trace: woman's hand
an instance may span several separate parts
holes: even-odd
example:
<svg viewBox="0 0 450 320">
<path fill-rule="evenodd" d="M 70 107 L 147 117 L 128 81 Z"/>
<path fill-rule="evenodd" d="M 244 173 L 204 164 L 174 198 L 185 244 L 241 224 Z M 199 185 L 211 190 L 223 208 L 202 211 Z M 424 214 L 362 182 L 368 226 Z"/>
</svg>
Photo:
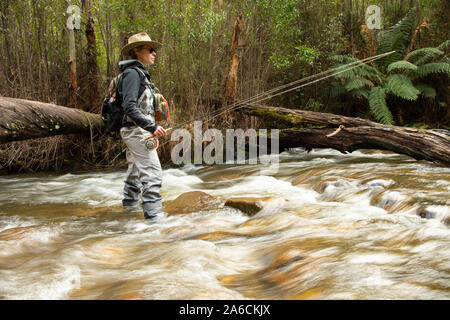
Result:
<svg viewBox="0 0 450 320">
<path fill-rule="evenodd" d="M 163 127 L 159 126 L 157 126 L 157 128 L 153 133 L 155 136 L 160 137 L 164 136 L 167 132 L 166 131 Z"/>
</svg>

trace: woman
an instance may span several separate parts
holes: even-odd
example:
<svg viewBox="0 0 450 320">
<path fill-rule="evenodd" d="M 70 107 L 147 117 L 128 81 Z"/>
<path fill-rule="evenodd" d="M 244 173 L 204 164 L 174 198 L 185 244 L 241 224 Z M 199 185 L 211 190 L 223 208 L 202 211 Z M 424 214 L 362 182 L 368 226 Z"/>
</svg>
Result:
<svg viewBox="0 0 450 320">
<path fill-rule="evenodd" d="M 125 113 L 124 124 L 120 131 L 121 136 L 127 147 L 126 155 L 128 166 L 124 189 L 123 208 L 128 209 L 135 209 L 139 204 L 139 196 L 142 190 L 142 198 L 144 215 L 146 219 L 152 219 L 162 212 L 162 205 L 160 191 L 162 180 L 162 171 L 156 148 L 149 149 L 143 139 L 149 136 L 149 132 L 158 137 L 165 136 L 166 130 L 155 123 L 154 96 L 149 74 L 145 68 L 155 63 L 156 51 L 163 45 L 154 41 L 145 33 L 140 33 L 132 36 L 128 40 L 128 44 L 122 48 L 122 56 L 131 56 L 132 60 L 120 61 L 119 66 L 123 72 L 118 87 L 119 94 L 122 98 L 122 103 Z"/>
</svg>

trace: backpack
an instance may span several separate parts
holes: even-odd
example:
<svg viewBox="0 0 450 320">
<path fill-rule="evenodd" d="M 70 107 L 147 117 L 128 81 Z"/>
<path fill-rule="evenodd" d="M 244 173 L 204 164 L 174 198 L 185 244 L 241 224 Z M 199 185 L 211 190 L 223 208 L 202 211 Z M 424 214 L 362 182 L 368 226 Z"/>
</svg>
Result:
<svg viewBox="0 0 450 320">
<path fill-rule="evenodd" d="M 120 138 L 119 132 L 123 125 L 123 120 L 125 116 L 124 110 L 122 106 L 122 98 L 118 92 L 119 82 L 121 80 L 123 72 L 119 74 L 110 81 L 107 93 L 103 101 L 101 112 L 101 116 L 105 126 L 107 134 L 115 138 Z M 139 75 L 141 79 L 141 86 L 139 92 L 139 96 L 141 95 L 145 88 L 143 90 L 144 83 L 142 77 L 146 77 L 138 68 L 132 67 L 133 69 L 137 70 Z"/>
<path fill-rule="evenodd" d="M 103 121 L 105 125 L 107 134 L 115 138 L 119 138 L 118 134 L 122 125 L 123 120 L 124 116 L 124 111 L 122 107 L 122 99 L 118 92 L 118 85 L 120 78 L 121 80 L 122 72 L 119 75 L 112 79 L 108 88 L 107 94 L 103 101 L 101 112 L 101 116 Z"/>
<path fill-rule="evenodd" d="M 122 106 L 122 98 L 118 92 L 119 82 L 121 79 L 122 73 L 121 73 L 112 79 L 108 88 L 107 94 L 103 101 L 101 112 L 102 119 L 105 125 L 107 134 L 115 138 L 120 138 L 120 130 L 123 125 L 123 120 L 125 116 L 125 113 Z M 158 93 L 154 95 L 155 121 L 159 122 L 165 120 L 169 123 L 170 119 L 169 106 L 167 102 L 161 94 Z M 136 67 L 131 67 L 137 71 L 141 79 L 141 84 L 138 96 L 139 98 L 145 90 L 145 81 L 146 77 L 144 73 Z M 159 91 L 154 84 L 150 83 L 151 88 Z"/>
</svg>

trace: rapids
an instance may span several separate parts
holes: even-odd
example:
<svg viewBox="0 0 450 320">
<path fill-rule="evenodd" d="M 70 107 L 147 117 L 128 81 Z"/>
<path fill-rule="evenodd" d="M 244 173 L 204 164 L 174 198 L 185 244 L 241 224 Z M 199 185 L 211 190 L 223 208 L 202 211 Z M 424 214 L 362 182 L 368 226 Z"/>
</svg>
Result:
<svg viewBox="0 0 450 320">
<path fill-rule="evenodd" d="M 163 201 L 172 200 L 184 192 L 199 190 L 216 197 L 218 204 L 215 208 L 182 215 L 165 215 L 152 222 L 145 221 L 141 210 L 125 213 L 121 208 L 121 195 L 125 171 L 115 171 L 57 175 L 42 174 L 0 176 L 0 299 L 450 299 L 450 169 L 389 152 L 361 150 L 345 155 L 331 149 L 317 150 L 307 153 L 300 148 L 281 153 L 278 171 L 264 164 L 196 166 L 192 165 L 163 170 Z M 245 196 L 273 197 L 256 216 L 249 216 L 236 209 L 224 206 L 226 199 Z"/>
</svg>

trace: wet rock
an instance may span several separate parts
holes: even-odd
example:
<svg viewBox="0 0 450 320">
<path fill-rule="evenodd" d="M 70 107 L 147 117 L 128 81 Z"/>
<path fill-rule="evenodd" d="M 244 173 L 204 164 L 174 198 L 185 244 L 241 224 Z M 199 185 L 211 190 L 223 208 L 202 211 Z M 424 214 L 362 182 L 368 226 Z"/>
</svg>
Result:
<svg viewBox="0 0 450 320">
<path fill-rule="evenodd" d="M 187 214 L 204 210 L 208 210 L 217 207 L 217 202 L 215 197 L 208 194 L 204 192 L 198 191 L 190 191 L 182 194 L 175 199 L 170 201 L 166 201 L 163 205 L 163 210 L 170 215 L 181 214 Z"/>
<path fill-rule="evenodd" d="M 252 216 L 262 210 L 265 202 L 274 198 L 272 197 L 237 197 L 226 200 L 225 205 L 239 210 L 245 213 L 250 216 Z"/>
<path fill-rule="evenodd" d="M 417 209 L 417 215 L 421 217 L 422 218 L 428 219 L 432 219 L 436 217 L 436 213 L 432 211 L 425 207 L 421 207 Z"/>
<path fill-rule="evenodd" d="M 450 226 L 450 216 L 445 217 L 442 221 L 442 224 L 443 222 L 446 226 Z"/>
<path fill-rule="evenodd" d="M 289 290 L 293 289 L 292 285 L 295 287 L 294 283 L 292 283 L 292 279 L 299 279 L 306 271 L 312 260 L 303 256 L 299 250 L 291 249 L 277 255 L 272 263 L 265 268 L 256 273 L 257 278 L 264 283 L 281 288 L 284 290 Z"/>
<path fill-rule="evenodd" d="M 342 186 L 339 181 L 338 181 L 334 179 L 328 179 L 320 181 L 316 184 L 313 187 L 314 190 L 319 193 L 324 193 L 327 188 L 331 186 L 338 187 Z"/>
<path fill-rule="evenodd" d="M 414 205 L 409 198 L 406 197 L 397 192 L 391 192 L 386 194 L 382 193 L 374 197 L 371 201 L 371 205 L 376 206 L 382 208 L 391 213 L 395 212 L 406 211 L 411 210 Z"/>
<path fill-rule="evenodd" d="M 390 180 L 380 179 L 370 179 L 362 182 L 363 185 L 367 187 L 379 187 L 388 188 L 394 184 L 394 181 Z"/>
</svg>

